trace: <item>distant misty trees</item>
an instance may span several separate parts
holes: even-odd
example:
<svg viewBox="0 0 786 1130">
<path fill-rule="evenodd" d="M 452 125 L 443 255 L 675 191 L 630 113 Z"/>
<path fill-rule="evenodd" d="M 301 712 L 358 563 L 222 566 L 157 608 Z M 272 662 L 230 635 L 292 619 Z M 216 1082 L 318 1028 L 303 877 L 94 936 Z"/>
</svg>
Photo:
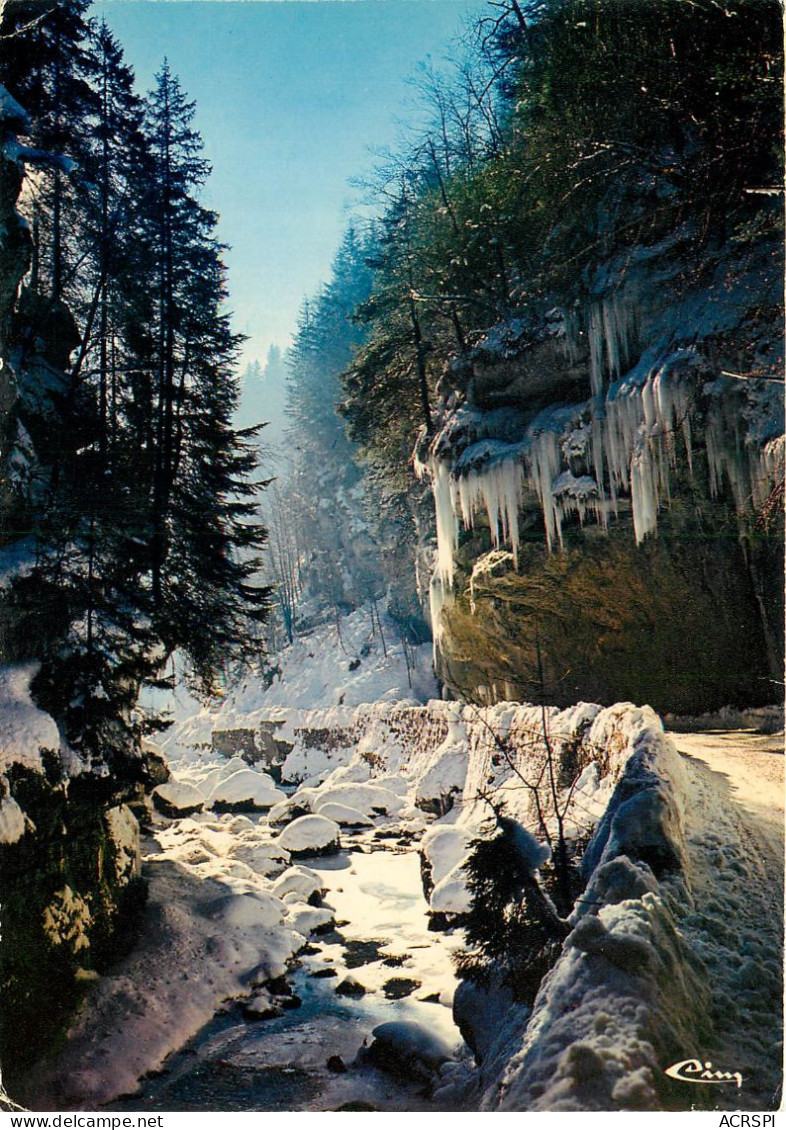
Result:
<svg viewBox="0 0 786 1130">
<path fill-rule="evenodd" d="M 273 432 L 272 462 L 275 480 L 267 490 L 263 512 L 270 531 L 270 546 L 265 575 L 274 585 L 278 638 L 273 639 L 274 646 L 291 639 L 317 621 L 340 616 L 381 595 L 384 588 L 374 536 L 367 511 L 362 475 L 337 408 L 342 389 L 338 378 L 363 340 L 364 330 L 354 319 L 354 311 L 368 295 L 371 278 L 368 243 L 354 227 L 350 227 L 333 261 L 329 282 L 303 305 L 292 346 L 283 357 L 272 349 L 263 371 L 259 365 L 246 371 L 243 419 L 250 419 L 258 396 L 260 409 L 272 416 L 272 426 L 263 430 L 260 441 L 264 449 L 268 431 Z M 284 420 L 279 424 L 279 395 L 282 367 L 286 373 Z"/>
<path fill-rule="evenodd" d="M 250 361 L 243 370 L 240 399 L 234 419 L 237 427 L 242 428 L 264 426 L 258 438 L 262 462 L 266 467 L 275 454 L 281 451 L 287 425 L 286 408 L 288 373 L 286 357 L 278 345 L 273 344 L 269 348 L 263 365 L 259 360 Z"/>
</svg>

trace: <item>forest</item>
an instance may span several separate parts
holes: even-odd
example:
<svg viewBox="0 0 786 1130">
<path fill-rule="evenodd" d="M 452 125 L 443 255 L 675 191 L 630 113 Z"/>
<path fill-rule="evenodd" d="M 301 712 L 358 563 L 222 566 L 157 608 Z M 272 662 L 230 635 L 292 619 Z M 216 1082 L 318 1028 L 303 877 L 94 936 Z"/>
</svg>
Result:
<svg viewBox="0 0 786 1130">
<path fill-rule="evenodd" d="M 378 156 L 322 286 L 304 299 L 291 342 L 244 366 L 218 212 L 204 204 L 211 173 L 194 103 L 165 58 L 144 92 L 119 40 L 87 0 L 6 0 L 0 11 L 0 878 L 2 897 L 0 1064 L 10 1096 L 34 1110 L 115 1101 L 208 1023 L 221 999 L 237 999 L 246 1019 L 280 1018 L 300 996 L 280 990 L 311 935 L 335 926 L 322 888 L 295 861 L 342 850 L 384 813 L 422 869 L 432 931 L 442 930 L 458 982 L 452 1015 L 475 1060 L 409 1044 L 429 1097 L 349 1109 L 687 1109 L 691 1087 L 653 1082 L 653 1065 L 693 1054 L 690 1003 L 702 997 L 697 1031 L 723 1032 L 720 1005 L 686 979 L 670 998 L 654 967 L 684 960 L 688 945 L 714 970 L 713 942 L 696 941 L 676 875 L 689 874 L 682 815 L 715 792 L 686 769 L 664 732 L 709 728 L 686 720 L 776 717 L 783 697 L 783 13 L 776 0 L 488 0 L 444 65 L 423 64 L 416 78 L 417 109 L 399 146 Z M 136 1074 L 65 1087 L 69 1056 L 102 1055 L 77 1035 L 58 1068 L 46 1058 L 86 1007 L 87 984 L 112 987 L 111 977 L 149 943 L 151 914 L 182 896 L 200 923 L 199 898 L 142 865 L 139 830 L 187 871 L 204 850 L 237 863 L 188 875 L 231 891 L 226 929 L 269 931 L 253 1003 L 223 957 L 194 1000 L 194 1025 L 139 1042 Z M 616 964 L 653 1006 L 653 1031 L 672 1006 L 678 1019 L 643 1053 L 624 1032 L 609 1043 L 583 995 L 557 1060 L 528 1036 L 530 1020 L 559 1029 L 558 970 L 578 994 L 586 974 L 577 954 Z M 771 1001 L 779 943 L 774 921 L 748 1000 L 751 1011 Z M 639 907 L 620 934 L 647 938 L 638 952 L 609 937 L 622 899 Z M 230 849 L 177 840 L 178 820 L 194 838 L 216 818 L 212 834 L 241 837 Z M 503 1054 L 483 1026 L 501 999 L 511 1024 Z M 752 1109 L 771 1109 L 776 1066 L 748 1094 Z M 217 821 L 263 811 L 264 835 Z M 766 834 L 761 859 L 776 887 L 783 868 Z M 376 1038 L 401 1069 L 401 1031 Z M 295 836 L 298 820 L 323 820 L 312 841 Z M 201 924 L 194 933 L 212 962 L 217 943 Z M 714 1055 L 739 1054 L 728 1034 L 716 1038 Z M 648 799 L 623 819 L 619 813 L 638 788 Z M 596 1044 L 580 1043 L 586 1015 Z"/>
</svg>

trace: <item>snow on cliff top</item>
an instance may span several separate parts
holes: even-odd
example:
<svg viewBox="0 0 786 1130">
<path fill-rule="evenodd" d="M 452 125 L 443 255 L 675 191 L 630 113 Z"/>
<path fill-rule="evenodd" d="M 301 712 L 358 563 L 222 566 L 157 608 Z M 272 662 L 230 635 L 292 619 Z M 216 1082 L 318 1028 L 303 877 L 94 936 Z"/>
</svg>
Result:
<svg viewBox="0 0 786 1130">
<path fill-rule="evenodd" d="M 36 662 L 0 668 L 0 769 L 15 763 L 37 771 L 42 770 L 41 749 L 60 749 L 60 736 L 54 720 L 35 705 L 31 699 L 30 685 L 39 670 L 40 665 Z"/>
</svg>

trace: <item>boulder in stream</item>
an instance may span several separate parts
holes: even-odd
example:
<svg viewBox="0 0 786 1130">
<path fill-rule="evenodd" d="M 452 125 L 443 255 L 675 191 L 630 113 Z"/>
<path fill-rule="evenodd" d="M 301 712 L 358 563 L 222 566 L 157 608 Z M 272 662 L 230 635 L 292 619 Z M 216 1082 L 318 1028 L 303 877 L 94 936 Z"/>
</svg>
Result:
<svg viewBox="0 0 786 1130">
<path fill-rule="evenodd" d="M 197 788 L 187 782 L 169 781 L 156 787 L 152 794 L 153 803 L 157 810 L 167 817 L 181 817 L 201 811 L 205 805 L 205 797 Z"/>
<path fill-rule="evenodd" d="M 317 815 L 306 815 L 298 818 L 284 828 L 279 837 L 280 844 L 294 857 L 301 857 L 334 854 L 340 849 L 340 830 L 338 824 L 328 818 Z"/>
<path fill-rule="evenodd" d="M 432 1075 L 445 1063 L 453 1058 L 454 1048 L 436 1035 L 417 1023 L 404 1021 L 390 1021 L 373 1028 L 373 1043 L 361 1053 L 363 1061 L 394 1074 L 427 1078 Z"/>
</svg>

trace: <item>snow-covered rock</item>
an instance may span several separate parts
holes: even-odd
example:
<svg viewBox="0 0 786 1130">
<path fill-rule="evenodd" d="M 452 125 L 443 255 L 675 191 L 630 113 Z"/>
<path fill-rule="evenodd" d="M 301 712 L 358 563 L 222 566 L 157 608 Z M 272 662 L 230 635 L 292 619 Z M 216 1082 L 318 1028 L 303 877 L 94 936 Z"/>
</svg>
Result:
<svg viewBox="0 0 786 1130">
<path fill-rule="evenodd" d="M 448 719 L 448 734 L 444 741 L 435 751 L 427 769 L 419 775 L 416 788 L 416 804 L 427 811 L 435 811 L 439 814 L 449 811 L 452 806 L 455 795 L 462 792 L 466 780 L 469 756 L 468 740 L 465 725 L 454 716 Z"/>
<path fill-rule="evenodd" d="M 289 868 L 281 874 L 273 885 L 272 892 L 276 897 L 283 899 L 285 895 L 294 894 L 304 903 L 316 893 L 320 893 L 323 889 L 323 881 L 319 873 L 308 867 L 297 865 Z"/>
<path fill-rule="evenodd" d="M 405 1021 L 391 1021 L 375 1027 L 372 1032 L 374 1039 L 368 1054 L 372 1062 L 384 1069 L 396 1071 L 408 1071 L 417 1074 L 434 1072 L 443 1064 L 452 1058 L 455 1049 L 444 1040 L 417 1023 Z"/>
<path fill-rule="evenodd" d="M 334 913 L 331 909 L 324 907 L 313 907 L 301 904 L 295 904 L 287 913 L 286 922 L 297 932 L 306 937 L 319 928 L 326 926 L 334 921 Z"/>
<path fill-rule="evenodd" d="M 334 821 L 341 826 L 355 828 L 373 825 L 373 820 L 357 809 L 345 805 L 329 801 L 316 805 L 316 813 Z"/>
<path fill-rule="evenodd" d="M 270 808 L 279 803 L 285 798 L 285 794 L 277 788 L 269 776 L 245 766 L 215 784 L 210 794 L 209 801 L 213 806 L 232 806 L 260 809 Z"/>
<path fill-rule="evenodd" d="M 404 806 L 404 800 L 391 790 L 369 783 L 360 783 L 348 782 L 321 788 L 314 802 L 315 809 L 320 809 L 325 805 L 334 803 L 346 808 L 353 809 L 362 813 L 366 816 L 397 814 Z"/>
<path fill-rule="evenodd" d="M 280 845 L 256 840 L 249 840 L 233 846 L 227 855 L 247 866 L 255 875 L 269 877 L 277 876 L 285 869 L 289 861 L 289 854 Z"/>
<path fill-rule="evenodd" d="M 271 807 L 267 814 L 268 823 L 272 826 L 283 825 L 289 822 L 292 818 L 292 810 L 290 800 L 286 800 L 280 801 Z"/>
<path fill-rule="evenodd" d="M 19 764 L 40 772 L 42 768 L 41 749 L 59 751 L 61 743 L 59 731 L 52 717 L 37 707 L 31 698 L 31 683 L 40 669 L 40 663 L 30 662 L 24 664 L 0 668 L 0 767 Z"/>
<path fill-rule="evenodd" d="M 12 844 L 17 842 L 24 834 L 26 830 L 26 823 L 23 810 L 12 797 L 7 796 L 0 803 L 0 844 Z"/>
<path fill-rule="evenodd" d="M 457 915 L 463 914 L 469 911 L 471 907 L 471 896 L 467 883 L 467 874 L 460 863 L 446 874 L 435 886 L 431 894 L 429 901 L 430 910 L 434 913 Z"/>
<path fill-rule="evenodd" d="M 320 815 L 301 816 L 283 829 L 279 837 L 280 844 L 295 857 L 324 854 L 330 854 L 337 851 L 340 845 L 340 830 L 338 824 Z"/>
<path fill-rule="evenodd" d="M 207 916 L 219 920 L 227 926 L 237 928 L 271 927 L 280 924 L 285 914 L 285 909 L 281 900 L 272 895 L 259 891 L 229 895 L 217 899 L 206 907 Z"/>
<path fill-rule="evenodd" d="M 444 877 L 466 858 L 469 852 L 473 835 L 471 831 L 462 827 L 441 825 L 430 828 L 423 836 L 420 842 L 420 849 L 428 864 L 431 881 L 434 886 L 438 885 Z"/>
<path fill-rule="evenodd" d="M 182 781 L 172 780 L 156 787 L 152 794 L 153 805 L 166 816 L 185 816 L 203 810 L 206 802 L 203 793 L 194 786 Z"/>
</svg>

